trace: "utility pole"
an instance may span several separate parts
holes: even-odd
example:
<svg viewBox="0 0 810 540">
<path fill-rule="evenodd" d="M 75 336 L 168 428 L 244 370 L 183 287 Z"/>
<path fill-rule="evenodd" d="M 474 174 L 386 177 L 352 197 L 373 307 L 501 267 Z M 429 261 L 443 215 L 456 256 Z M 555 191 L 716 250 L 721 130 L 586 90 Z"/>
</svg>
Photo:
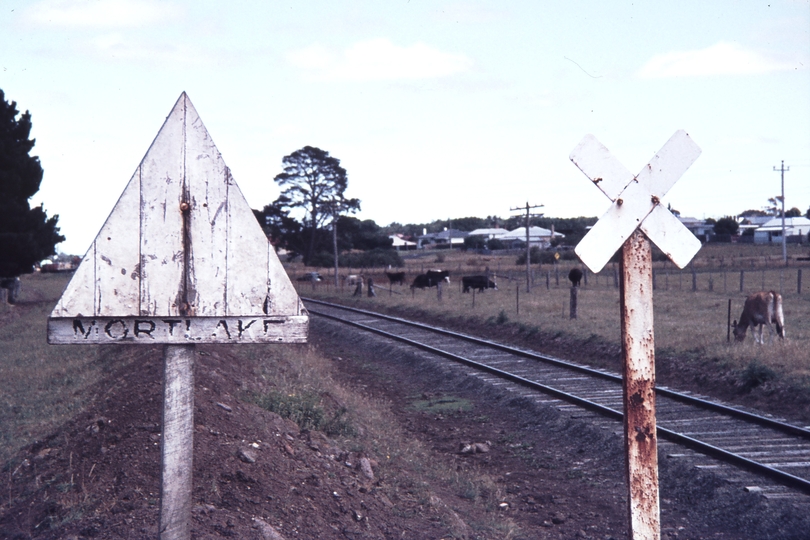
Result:
<svg viewBox="0 0 810 540">
<path fill-rule="evenodd" d="M 773 170 L 777 172 L 781 172 L 781 206 L 782 204 L 781 213 L 782 235 L 782 243 L 783 261 L 786 267 L 788 263 L 787 255 L 786 244 L 785 215 L 785 202 L 784 179 L 784 173 L 790 170 L 788 166 L 787 169 L 784 164 L 784 160 L 782 160 L 780 169 L 774 166 Z"/>
<path fill-rule="evenodd" d="M 529 210 L 542 207 L 545 205 L 530 205 L 527 200 L 525 207 L 526 217 L 525 227 L 526 231 L 526 292 L 529 293 L 531 289 L 530 262 L 530 217 L 540 217 L 544 214 L 531 214 Z M 510 208 L 510 211 L 521 211 L 525 209 L 521 207 L 514 208 Z"/>
</svg>

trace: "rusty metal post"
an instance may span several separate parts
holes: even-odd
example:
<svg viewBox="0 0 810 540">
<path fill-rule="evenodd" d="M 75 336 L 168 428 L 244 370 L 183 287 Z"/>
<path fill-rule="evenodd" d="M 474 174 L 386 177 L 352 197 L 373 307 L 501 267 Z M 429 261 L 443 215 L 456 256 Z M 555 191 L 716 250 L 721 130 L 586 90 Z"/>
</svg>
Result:
<svg viewBox="0 0 810 540">
<path fill-rule="evenodd" d="M 623 384 L 624 400 L 624 421 L 627 481 L 629 490 L 629 510 L 631 540 L 660 540 L 660 530 L 655 395 L 654 340 L 652 284 L 652 258 L 650 240 L 637 229 L 623 245 L 621 283 L 622 348 L 624 360 Z"/>
</svg>

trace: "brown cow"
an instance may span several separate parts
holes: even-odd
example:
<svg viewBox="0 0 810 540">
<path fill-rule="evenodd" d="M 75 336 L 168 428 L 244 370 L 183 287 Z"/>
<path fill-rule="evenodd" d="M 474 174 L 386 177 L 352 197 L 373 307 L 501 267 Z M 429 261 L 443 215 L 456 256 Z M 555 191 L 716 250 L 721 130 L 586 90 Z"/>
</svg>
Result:
<svg viewBox="0 0 810 540">
<path fill-rule="evenodd" d="M 769 343 L 773 341 L 774 331 L 773 324 L 776 324 L 776 332 L 780 337 L 785 338 L 784 318 L 781 295 L 774 291 L 761 291 L 748 296 L 745 302 L 743 311 L 740 317 L 739 323 L 735 320 L 733 324 L 733 333 L 737 341 L 744 341 L 748 327 L 752 326 L 752 334 L 757 343 L 764 344 L 763 334 L 763 326 L 767 325 L 770 337 Z M 759 338 L 757 334 L 757 325 L 759 329 Z"/>
</svg>

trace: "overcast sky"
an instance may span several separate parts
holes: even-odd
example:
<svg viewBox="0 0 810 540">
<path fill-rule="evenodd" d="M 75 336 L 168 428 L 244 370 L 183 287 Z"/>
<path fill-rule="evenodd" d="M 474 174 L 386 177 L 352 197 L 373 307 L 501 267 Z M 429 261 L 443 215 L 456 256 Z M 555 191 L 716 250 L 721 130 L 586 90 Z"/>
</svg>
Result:
<svg viewBox="0 0 810 540">
<path fill-rule="evenodd" d="M 586 133 L 594 134 L 630 171 L 638 172 L 678 128 L 686 130 L 704 152 L 664 199 L 686 217 L 717 217 L 767 205 L 767 198 L 780 194 L 780 174 L 772 169 L 784 160 L 787 207 L 810 207 L 810 0 L 616 1 L 446 1 L 434 0 L 255 2 L 124 0 L 1 0 L 0 5 L 0 89 L 33 117 L 33 134 L 45 174 L 40 192 L 31 201 L 60 216 L 64 252 L 84 254 L 182 91 L 186 91 L 252 208 L 262 208 L 280 193 L 272 178 L 281 171 L 283 157 L 306 145 L 317 146 L 341 160 L 349 175 L 348 195 L 362 200 L 361 217 L 383 225 L 470 216 L 509 216 L 511 207 L 539 203 L 550 216 L 601 216 L 609 202 L 569 160 L 569 154 Z"/>
</svg>

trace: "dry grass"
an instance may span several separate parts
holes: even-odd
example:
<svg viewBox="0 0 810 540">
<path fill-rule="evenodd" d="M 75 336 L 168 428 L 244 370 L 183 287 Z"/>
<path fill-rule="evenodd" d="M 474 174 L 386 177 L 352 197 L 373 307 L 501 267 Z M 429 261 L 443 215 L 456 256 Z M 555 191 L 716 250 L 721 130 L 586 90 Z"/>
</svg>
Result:
<svg viewBox="0 0 810 540">
<path fill-rule="evenodd" d="M 680 354 L 715 359 L 733 369 L 742 371 L 753 364 L 767 367 L 793 385 L 810 389 L 810 327 L 806 323 L 810 318 L 810 264 L 792 262 L 790 267 L 781 267 L 781 246 L 727 245 L 706 246 L 694 261 L 695 292 L 692 269 L 679 270 L 670 263 L 656 262 L 656 289 L 654 293 L 655 340 L 658 353 Z M 619 292 L 614 280 L 614 266 L 610 265 L 598 275 L 590 274 L 578 297 L 578 320 L 569 320 L 570 283 L 566 275 L 574 263 L 563 260 L 557 269 L 548 264 L 534 270 L 534 283 L 531 293 L 526 294 L 525 267 L 514 266 L 514 256 L 504 258 L 444 252 L 444 263 L 436 263 L 434 254 L 408 260 L 409 279 L 423 268 L 441 267 L 450 270 L 454 280 L 438 301 L 436 289 L 410 291 L 408 287 L 395 287 L 389 294 L 387 277 L 381 271 L 365 272 L 377 285 L 377 298 L 352 297 L 350 288 L 335 289 L 329 276 L 314 289 L 311 285 L 299 285 L 300 295 L 336 299 L 370 309 L 382 307 L 404 312 L 424 311 L 446 318 L 473 318 L 493 324 L 508 322 L 583 341 L 597 339 L 620 344 Z M 728 301 L 732 300 L 731 319 L 739 318 L 746 294 L 759 290 L 777 290 L 783 293 L 787 340 L 776 339 L 773 346 L 756 346 L 750 334 L 744 344 L 727 342 Z M 459 276 L 484 273 L 486 267 L 498 275 L 499 290 L 474 295 L 461 293 Z M 805 246 L 790 246 L 790 257 L 807 253 Z M 802 272 L 802 294 L 797 294 L 799 268 Z M 740 292 L 740 271 L 744 273 L 744 292 Z M 291 274 L 296 276 L 300 269 L 292 267 Z"/>
<path fill-rule="evenodd" d="M 0 462 L 6 461 L 16 450 L 49 432 L 56 426 L 74 416 L 82 407 L 86 399 L 84 391 L 117 363 L 108 347 L 88 346 L 52 346 L 47 344 L 47 318 L 71 275 L 62 274 L 34 274 L 24 276 L 20 301 L 17 305 L 4 307 L 0 314 L 0 342 L 2 346 L 2 359 L 0 363 Z"/>
<path fill-rule="evenodd" d="M 456 496 L 473 501 L 490 512 L 494 512 L 503 495 L 496 487 L 495 481 L 486 475 L 447 467 L 431 457 L 430 450 L 420 441 L 401 428 L 388 402 L 342 386 L 333 377 L 333 363 L 312 346 L 266 347 L 249 345 L 239 348 L 246 354 L 260 357 L 260 375 L 267 385 L 264 395 L 286 396 L 292 408 L 306 400 L 305 410 L 321 409 L 325 417 L 331 417 L 338 411 L 344 411 L 347 428 L 331 433 L 341 446 L 350 451 L 367 455 L 378 462 L 377 476 L 386 479 L 382 485 L 388 497 L 394 500 L 400 499 L 417 500 L 437 514 L 440 519 L 461 536 L 465 527 L 453 510 L 437 495 L 445 486 Z M 512 521 L 501 516 L 491 519 L 482 516 L 473 526 L 479 534 L 500 536 L 504 526 L 512 535 L 518 530 Z M 243 398 L 255 402 L 256 390 L 244 388 Z M 459 414 L 474 414 L 471 406 L 460 412 L 456 401 L 453 411 Z M 295 420 L 297 415 L 283 415 Z"/>
</svg>

